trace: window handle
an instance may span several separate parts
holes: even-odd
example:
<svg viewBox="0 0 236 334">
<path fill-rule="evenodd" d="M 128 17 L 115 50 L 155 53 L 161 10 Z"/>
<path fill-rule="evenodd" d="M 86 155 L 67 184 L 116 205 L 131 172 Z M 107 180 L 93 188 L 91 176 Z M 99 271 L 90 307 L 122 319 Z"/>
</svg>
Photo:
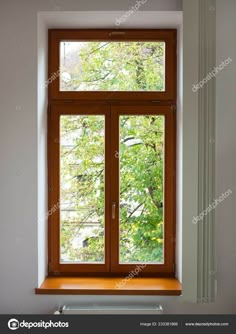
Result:
<svg viewBox="0 0 236 334">
<path fill-rule="evenodd" d="M 112 202 L 112 219 L 115 219 L 116 215 L 116 202 Z"/>
</svg>

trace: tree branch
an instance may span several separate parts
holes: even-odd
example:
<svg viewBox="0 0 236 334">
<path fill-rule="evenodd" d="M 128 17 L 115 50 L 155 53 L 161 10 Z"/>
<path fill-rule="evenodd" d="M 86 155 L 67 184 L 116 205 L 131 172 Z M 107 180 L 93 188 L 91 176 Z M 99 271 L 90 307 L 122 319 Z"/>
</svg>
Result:
<svg viewBox="0 0 236 334">
<path fill-rule="evenodd" d="M 144 200 L 144 202 L 138 205 L 130 214 L 127 219 L 128 219 L 141 207 L 145 202 Z"/>
</svg>

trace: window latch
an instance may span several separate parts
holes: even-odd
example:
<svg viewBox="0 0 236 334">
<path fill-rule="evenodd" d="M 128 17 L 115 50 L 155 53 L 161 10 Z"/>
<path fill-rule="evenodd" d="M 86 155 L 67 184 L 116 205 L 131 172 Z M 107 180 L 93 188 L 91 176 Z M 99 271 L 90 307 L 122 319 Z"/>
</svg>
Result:
<svg viewBox="0 0 236 334">
<path fill-rule="evenodd" d="M 112 202 L 112 219 L 115 219 L 116 215 L 116 202 Z"/>
</svg>

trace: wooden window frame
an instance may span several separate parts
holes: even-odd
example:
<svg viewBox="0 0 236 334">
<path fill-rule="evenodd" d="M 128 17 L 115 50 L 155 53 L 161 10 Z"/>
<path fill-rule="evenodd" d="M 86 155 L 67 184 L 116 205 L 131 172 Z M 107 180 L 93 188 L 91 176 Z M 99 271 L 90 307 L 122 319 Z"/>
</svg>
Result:
<svg viewBox="0 0 236 334">
<path fill-rule="evenodd" d="M 165 116 L 165 148 L 165 167 L 165 189 L 169 189 L 164 194 L 168 208 L 165 212 L 164 252 L 165 256 L 164 264 L 149 264 L 140 272 L 138 276 L 157 277 L 175 277 L 175 248 L 176 172 L 176 30 L 122 30 L 122 37 L 112 34 L 113 30 L 49 30 L 49 79 L 59 68 L 59 44 L 61 40 L 108 40 L 119 41 L 123 40 L 166 41 L 166 92 L 103 92 L 95 91 L 77 92 L 59 91 L 59 80 L 58 76 L 49 86 L 48 93 L 49 102 L 48 115 L 48 209 L 52 208 L 60 202 L 59 191 L 60 172 L 59 167 L 59 149 L 60 145 L 59 130 L 59 123 L 60 115 L 69 115 L 96 114 L 105 115 L 106 136 L 110 138 L 112 132 L 116 138 L 111 144 L 107 139 L 105 143 L 105 151 L 110 152 L 116 152 L 118 145 L 118 133 L 117 122 L 112 122 L 121 114 L 156 114 Z M 113 224 L 105 224 L 105 264 L 60 264 L 60 210 L 56 210 L 48 218 L 48 276 L 125 276 L 139 264 L 118 264 L 118 217 Z M 118 202 L 118 184 L 110 190 L 111 179 L 109 173 L 105 173 L 106 199 L 105 222 L 109 221 L 111 214 L 111 199 Z M 109 154 L 109 159 L 104 159 L 107 171 L 111 163 L 118 169 L 118 159 L 115 159 L 115 155 Z M 111 257 L 111 244 L 115 248 Z"/>
<path fill-rule="evenodd" d="M 56 77 L 49 86 L 48 95 L 50 100 L 97 100 L 95 101 L 102 100 L 131 100 L 135 101 L 140 100 L 147 100 L 176 101 L 176 29 L 156 30 L 125 30 L 117 31 L 100 29 L 102 30 L 96 30 L 92 29 L 88 30 L 75 30 L 67 29 L 63 30 L 57 29 L 53 29 L 49 31 L 49 56 L 48 60 L 49 64 L 48 69 L 48 78 Z M 126 92 L 108 91 L 60 91 L 59 86 L 59 78 L 56 74 L 60 67 L 60 42 L 64 40 L 69 41 L 143 41 L 156 41 L 165 42 L 166 47 L 165 58 L 165 91 L 158 91 L 144 92 L 130 91 Z"/>
</svg>

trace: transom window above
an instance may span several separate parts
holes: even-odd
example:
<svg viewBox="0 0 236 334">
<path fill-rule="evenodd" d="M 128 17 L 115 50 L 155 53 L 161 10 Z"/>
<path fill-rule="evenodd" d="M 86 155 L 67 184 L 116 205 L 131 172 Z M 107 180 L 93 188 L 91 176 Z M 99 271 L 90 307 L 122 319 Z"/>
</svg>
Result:
<svg viewBox="0 0 236 334">
<path fill-rule="evenodd" d="M 115 42 L 111 41 L 99 42 L 74 42 L 62 41 L 60 44 L 60 91 L 165 91 L 165 42 L 131 42 L 127 41 L 123 42 Z"/>
<path fill-rule="evenodd" d="M 162 30 L 94 30 L 65 30 L 55 29 L 49 31 L 49 71 L 48 75 L 51 79 L 49 87 L 49 99 L 61 100 L 65 99 L 76 100 L 86 100 L 90 99 L 103 100 L 151 100 L 176 101 L 176 30 L 172 29 Z"/>
</svg>

